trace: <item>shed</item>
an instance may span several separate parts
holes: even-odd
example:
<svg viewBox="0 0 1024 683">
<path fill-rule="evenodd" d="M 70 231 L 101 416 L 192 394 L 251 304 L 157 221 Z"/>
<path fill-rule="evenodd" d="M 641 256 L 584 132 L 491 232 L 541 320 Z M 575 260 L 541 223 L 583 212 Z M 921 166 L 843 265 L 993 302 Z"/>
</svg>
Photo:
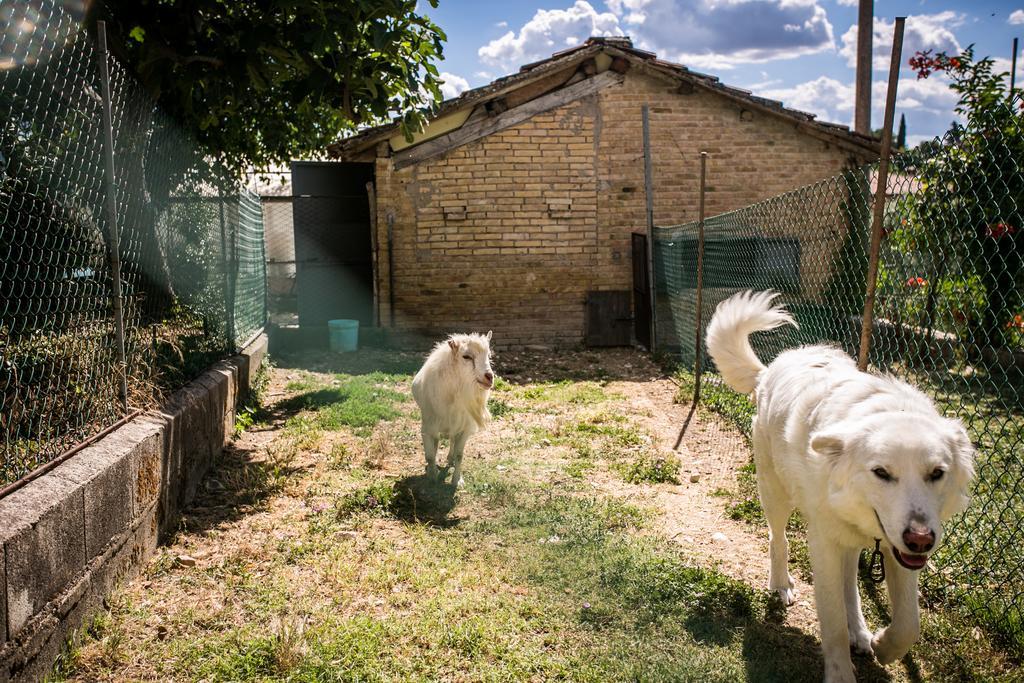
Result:
<svg viewBox="0 0 1024 683">
<path fill-rule="evenodd" d="M 708 215 L 729 211 L 841 172 L 845 168 L 878 158 L 878 141 L 736 88 L 632 46 L 628 38 L 595 38 L 443 103 L 424 131 L 408 142 L 394 123 L 370 129 L 331 145 L 328 154 L 338 161 L 373 164 L 373 221 L 375 311 L 381 326 L 433 335 L 459 330 L 494 330 L 496 343 L 507 346 L 629 342 L 620 327 L 629 317 L 634 274 L 632 235 L 647 230 L 641 107 L 649 106 L 654 185 L 653 196 L 655 224 L 680 223 L 696 219 L 700 150 L 710 154 L 706 209 Z"/>
</svg>

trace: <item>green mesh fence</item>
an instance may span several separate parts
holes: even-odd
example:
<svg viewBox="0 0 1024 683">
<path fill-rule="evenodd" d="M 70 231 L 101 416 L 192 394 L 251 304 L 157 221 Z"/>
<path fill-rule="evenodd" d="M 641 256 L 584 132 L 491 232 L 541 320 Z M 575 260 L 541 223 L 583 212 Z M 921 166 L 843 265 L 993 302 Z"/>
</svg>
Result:
<svg viewBox="0 0 1024 683">
<path fill-rule="evenodd" d="M 127 374 L 129 408 L 146 407 L 234 350 L 263 327 L 265 294 L 261 217 L 258 198 L 247 192 L 161 112 L 122 65 L 108 58 L 117 224 L 112 226 L 108 212 L 103 99 L 98 50 L 68 3 L 4 3 L 0 8 L 4 29 L 0 34 L 0 486 L 13 482 L 125 416 L 120 383 Z M 111 248 L 114 229 L 118 237 L 125 337 L 125 364 L 121 365 L 115 331 Z"/>
<path fill-rule="evenodd" d="M 1020 654 L 1024 654 L 1024 477 L 1024 203 L 1024 116 L 1019 98 L 995 108 L 991 115 L 894 159 L 887 188 L 874 323 L 869 359 L 874 368 L 905 378 L 931 394 L 945 413 L 963 419 L 978 449 L 978 475 L 970 508 L 950 525 L 944 544 L 923 583 L 926 598 L 935 604 L 965 610 Z M 855 355 L 858 350 L 877 166 L 864 166 L 769 200 L 706 220 L 703 326 L 720 301 L 742 289 L 777 289 L 801 326 L 756 335 L 752 342 L 765 363 L 786 347 L 828 341 Z M 697 224 L 657 228 L 654 249 L 659 348 L 677 354 L 685 368 L 694 364 Z"/>
</svg>

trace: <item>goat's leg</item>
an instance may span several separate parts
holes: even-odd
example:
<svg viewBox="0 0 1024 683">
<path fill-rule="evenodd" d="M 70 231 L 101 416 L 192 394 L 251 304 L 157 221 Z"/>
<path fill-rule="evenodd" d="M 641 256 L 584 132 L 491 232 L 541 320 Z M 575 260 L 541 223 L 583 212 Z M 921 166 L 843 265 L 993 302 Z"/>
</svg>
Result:
<svg viewBox="0 0 1024 683">
<path fill-rule="evenodd" d="M 423 429 L 422 435 L 426 464 L 426 476 L 431 479 L 437 479 L 439 472 L 436 461 L 436 457 L 438 448 L 439 436 L 436 434 L 431 434 Z"/>
<path fill-rule="evenodd" d="M 453 435 L 451 439 L 451 445 L 448 456 L 448 467 L 453 469 L 452 480 L 453 487 L 463 487 L 462 473 L 462 463 L 464 448 L 468 438 L 468 434 L 462 433 L 461 434 Z"/>
</svg>

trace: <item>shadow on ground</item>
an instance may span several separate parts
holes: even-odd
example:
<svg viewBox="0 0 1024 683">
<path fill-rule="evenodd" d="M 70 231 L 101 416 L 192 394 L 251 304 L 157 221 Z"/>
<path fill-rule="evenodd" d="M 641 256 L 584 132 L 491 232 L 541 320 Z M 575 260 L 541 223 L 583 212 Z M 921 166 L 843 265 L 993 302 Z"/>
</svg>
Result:
<svg viewBox="0 0 1024 683">
<path fill-rule="evenodd" d="M 244 447 L 228 443 L 220 456 L 200 482 L 193 500 L 180 514 L 178 530 L 190 533 L 202 532 L 242 518 L 263 505 L 273 496 L 280 492 L 288 478 L 303 468 L 292 463 L 265 457 L 257 447 Z"/>
<path fill-rule="evenodd" d="M 392 511 L 395 518 L 410 523 L 422 524 L 442 528 L 448 528 L 460 524 L 461 518 L 448 516 L 455 507 L 455 487 L 422 474 L 405 477 L 396 481 L 394 485 L 395 498 Z"/>
<path fill-rule="evenodd" d="M 273 359 L 276 366 L 283 369 L 306 370 L 316 372 L 358 375 L 380 372 L 392 374 L 413 374 L 420 368 L 430 348 L 418 352 L 365 348 L 355 352 L 343 353 L 320 350 L 284 351 L 274 355 Z"/>
</svg>

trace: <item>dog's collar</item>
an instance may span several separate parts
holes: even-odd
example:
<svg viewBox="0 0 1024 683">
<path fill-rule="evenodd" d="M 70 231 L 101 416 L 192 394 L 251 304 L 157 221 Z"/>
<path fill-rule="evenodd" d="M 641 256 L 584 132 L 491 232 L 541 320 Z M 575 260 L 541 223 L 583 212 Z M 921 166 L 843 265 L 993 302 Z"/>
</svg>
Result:
<svg viewBox="0 0 1024 683">
<path fill-rule="evenodd" d="M 876 584 L 882 583 L 885 579 L 885 570 L 884 557 L 880 549 L 880 544 L 881 538 L 875 538 L 875 547 L 870 557 L 869 564 L 869 576 L 872 582 Z M 887 537 L 885 529 L 876 510 L 872 509 L 883 535 Z"/>
</svg>

